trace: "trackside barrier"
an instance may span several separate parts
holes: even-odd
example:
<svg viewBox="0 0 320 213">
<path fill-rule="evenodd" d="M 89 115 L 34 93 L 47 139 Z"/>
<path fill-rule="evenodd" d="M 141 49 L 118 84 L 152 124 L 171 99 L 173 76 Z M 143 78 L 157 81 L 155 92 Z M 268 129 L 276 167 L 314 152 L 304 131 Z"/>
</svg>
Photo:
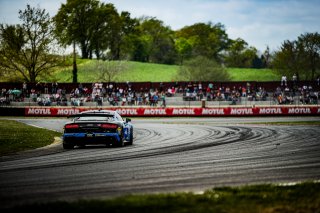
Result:
<svg viewBox="0 0 320 213">
<path fill-rule="evenodd" d="M 320 116 L 320 107 L 310 107 L 304 106 L 306 107 L 239 107 L 231 108 L 233 107 L 219 108 L 153 108 L 98 108 L 104 110 L 114 110 L 123 116 L 138 117 L 168 117 L 172 116 L 177 117 L 212 117 L 235 116 L 269 116 L 282 115 L 286 116 L 307 115 Z M 95 108 L 57 108 L 35 107 L 25 107 L 25 116 L 41 116 L 64 117 L 79 113 L 83 111 L 89 110 L 93 110 Z"/>
<path fill-rule="evenodd" d="M 20 107 L 21 108 L 9 107 L 0 107 L 0 116 L 24 116 L 25 114 L 25 109 Z"/>
</svg>

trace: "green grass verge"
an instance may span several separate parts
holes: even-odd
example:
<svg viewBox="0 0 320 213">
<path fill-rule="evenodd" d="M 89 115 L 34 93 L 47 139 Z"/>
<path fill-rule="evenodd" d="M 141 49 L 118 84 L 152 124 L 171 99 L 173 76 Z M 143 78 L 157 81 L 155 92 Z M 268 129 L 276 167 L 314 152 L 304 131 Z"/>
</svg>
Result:
<svg viewBox="0 0 320 213">
<path fill-rule="evenodd" d="M 175 65 L 170 65 L 147 63 L 129 61 L 123 62 L 127 70 L 119 75 L 116 79 L 117 82 L 124 82 L 128 81 L 133 82 L 167 82 L 180 81 L 177 77 L 179 66 Z M 227 68 L 227 72 L 231 75 L 231 81 L 280 81 L 281 76 L 273 70 L 269 69 L 261 69 L 239 68 Z M 95 67 L 93 66 L 94 62 L 93 60 L 85 59 L 77 59 L 78 67 L 78 82 L 92 82 L 99 81 L 97 71 Z M 53 72 L 51 76 L 46 79 L 41 79 L 42 81 L 46 81 L 50 82 L 54 81 L 63 82 L 72 82 L 72 64 L 67 66 L 58 68 Z"/>
<path fill-rule="evenodd" d="M 125 212 L 136 213 L 146 212 L 150 213 L 171 212 L 195 212 L 199 213 L 216 212 L 241 213 L 274 213 L 278 212 L 285 213 L 296 213 L 300 212 L 307 213 L 314 213 L 320 211 L 320 183 L 307 182 L 289 186 L 271 185 L 272 184 L 235 187 L 225 187 L 208 190 L 202 194 L 186 193 L 161 194 L 147 195 L 133 195 L 120 197 L 112 199 L 96 200 L 81 200 L 73 202 L 65 202 L 61 201 L 43 204 L 34 204 L 15 207 L 14 210 L 34 210 L 46 212 L 55 212 L 59 211 L 74 212 Z"/>
<path fill-rule="evenodd" d="M 269 69 L 258 69 L 240 68 L 227 68 L 227 70 L 231 78 L 231 81 L 275 81 L 279 81 L 279 83 L 281 78 L 280 74 L 273 70 Z"/>
<path fill-rule="evenodd" d="M 54 142 L 54 137 L 61 137 L 61 133 L 56 132 L 45 129 L 35 127 L 24 124 L 16 121 L 10 120 L 0 120 L 0 156 L 6 155 L 18 152 L 41 147 L 48 145 Z"/>
</svg>

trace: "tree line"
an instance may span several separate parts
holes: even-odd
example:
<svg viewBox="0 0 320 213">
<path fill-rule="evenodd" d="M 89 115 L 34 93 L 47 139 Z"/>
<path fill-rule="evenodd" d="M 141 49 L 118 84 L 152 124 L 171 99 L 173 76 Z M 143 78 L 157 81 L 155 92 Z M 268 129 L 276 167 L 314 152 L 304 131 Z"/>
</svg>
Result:
<svg viewBox="0 0 320 213">
<path fill-rule="evenodd" d="M 85 59 L 118 60 L 126 60 L 167 64 L 176 64 L 181 65 L 181 74 L 185 73 L 191 79 L 199 78 L 199 72 L 210 78 L 220 77 L 220 79 L 207 79 L 208 80 L 228 80 L 224 67 L 257 68 L 273 68 L 286 75 L 295 73 L 308 80 L 315 79 L 319 72 L 320 60 L 320 33 L 306 33 L 298 37 L 297 41 L 284 41 L 280 49 L 271 53 L 268 47 L 261 55 L 255 47 L 249 45 L 245 40 L 238 38 L 234 40 L 229 38 L 224 25 L 220 23 L 196 23 L 175 31 L 155 17 L 148 17 L 132 18 L 129 12 L 125 11 L 119 13 L 112 3 L 103 3 L 98 0 L 67 0 L 65 4 L 61 5 L 56 15 L 52 17 L 42 8 L 33 8 L 28 4 L 25 10 L 19 10 L 19 18 L 23 24 L 12 25 L 0 24 L 0 76 L 10 75 L 28 82 L 35 82 L 40 75 L 48 75 L 53 67 L 63 65 L 63 48 L 73 46 L 73 82 L 77 82 L 76 48 L 80 49 L 81 57 Z M 200 63 L 204 63 L 200 67 L 194 66 Z M 205 66 L 214 67 L 208 70 Z"/>
</svg>

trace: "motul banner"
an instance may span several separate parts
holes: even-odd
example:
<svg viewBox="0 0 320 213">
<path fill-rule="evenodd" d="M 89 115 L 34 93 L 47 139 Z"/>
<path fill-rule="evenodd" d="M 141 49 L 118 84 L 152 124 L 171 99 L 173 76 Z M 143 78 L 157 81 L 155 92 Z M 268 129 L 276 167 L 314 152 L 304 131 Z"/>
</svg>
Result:
<svg viewBox="0 0 320 213">
<path fill-rule="evenodd" d="M 122 108 L 102 108 L 102 110 L 113 110 L 117 111 L 121 116 L 139 117 L 137 116 L 145 117 L 173 116 L 202 117 L 200 116 L 207 117 L 230 116 L 256 116 L 279 115 L 320 115 L 320 107 L 252 107 L 238 107 L 216 108 L 147 108 L 149 107 L 141 108 Z M 80 113 L 80 112 L 88 110 L 93 110 L 93 108 L 67 108 L 69 107 L 61 108 L 33 107 L 25 107 L 25 116 L 68 116 Z"/>
</svg>

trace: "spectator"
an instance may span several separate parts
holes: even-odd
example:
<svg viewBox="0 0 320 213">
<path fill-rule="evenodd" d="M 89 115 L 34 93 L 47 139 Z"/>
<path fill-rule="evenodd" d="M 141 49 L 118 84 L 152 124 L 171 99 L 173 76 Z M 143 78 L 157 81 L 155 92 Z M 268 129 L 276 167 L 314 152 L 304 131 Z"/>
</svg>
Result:
<svg viewBox="0 0 320 213">
<path fill-rule="evenodd" d="M 28 94 L 27 84 L 25 81 L 22 86 L 22 93 L 25 98 Z"/>
<path fill-rule="evenodd" d="M 44 89 L 44 94 L 49 94 L 49 88 L 47 83 L 44 83 L 44 87 L 43 85 Z"/>
<path fill-rule="evenodd" d="M 164 92 L 161 93 L 161 98 L 162 104 L 161 102 L 161 107 L 164 107 L 165 109 L 166 105 L 166 96 Z"/>
<path fill-rule="evenodd" d="M 83 92 L 83 87 L 82 83 L 79 83 L 78 90 L 79 91 L 78 95 L 81 96 L 82 96 Z"/>
<path fill-rule="evenodd" d="M 122 98 L 122 102 L 121 106 L 124 106 L 125 105 L 127 101 L 127 97 L 124 95 Z"/>
<path fill-rule="evenodd" d="M 137 103 L 140 107 L 143 103 L 142 93 L 138 93 L 140 94 L 137 96 Z"/>
<path fill-rule="evenodd" d="M 30 92 L 31 92 L 30 98 L 35 102 L 37 101 L 37 94 L 35 89 L 33 87 Z"/>
<path fill-rule="evenodd" d="M 246 87 L 242 87 L 241 91 L 242 93 L 242 97 L 246 97 L 247 96 Z"/>
<path fill-rule="evenodd" d="M 284 74 L 281 78 L 281 86 L 287 86 L 287 78 Z"/>
<path fill-rule="evenodd" d="M 204 89 L 202 87 L 202 83 L 200 81 L 198 84 L 198 89 L 200 90 Z"/>
<path fill-rule="evenodd" d="M 52 89 L 52 94 L 53 94 L 57 93 L 58 85 L 58 83 L 57 82 L 53 82 L 52 84 L 52 88 L 51 91 Z"/>
<path fill-rule="evenodd" d="M 156 92 L 153 96 L 153 100 L 154 106 L 157 106 L 159 99 L 159 97 L 157 93 Z"/>
<path fill-rule="evenodd" d="M 209 89 L 207 90 L 212 91 L 213 89 L 213 83 L 210 82 L 208 85 L 208 86 Z"/>
<path fill-rule="evenodd" d="M 297 83 L 297 76 L 294 72 L 292 79 L 294 87 Z"/>
</svg>

